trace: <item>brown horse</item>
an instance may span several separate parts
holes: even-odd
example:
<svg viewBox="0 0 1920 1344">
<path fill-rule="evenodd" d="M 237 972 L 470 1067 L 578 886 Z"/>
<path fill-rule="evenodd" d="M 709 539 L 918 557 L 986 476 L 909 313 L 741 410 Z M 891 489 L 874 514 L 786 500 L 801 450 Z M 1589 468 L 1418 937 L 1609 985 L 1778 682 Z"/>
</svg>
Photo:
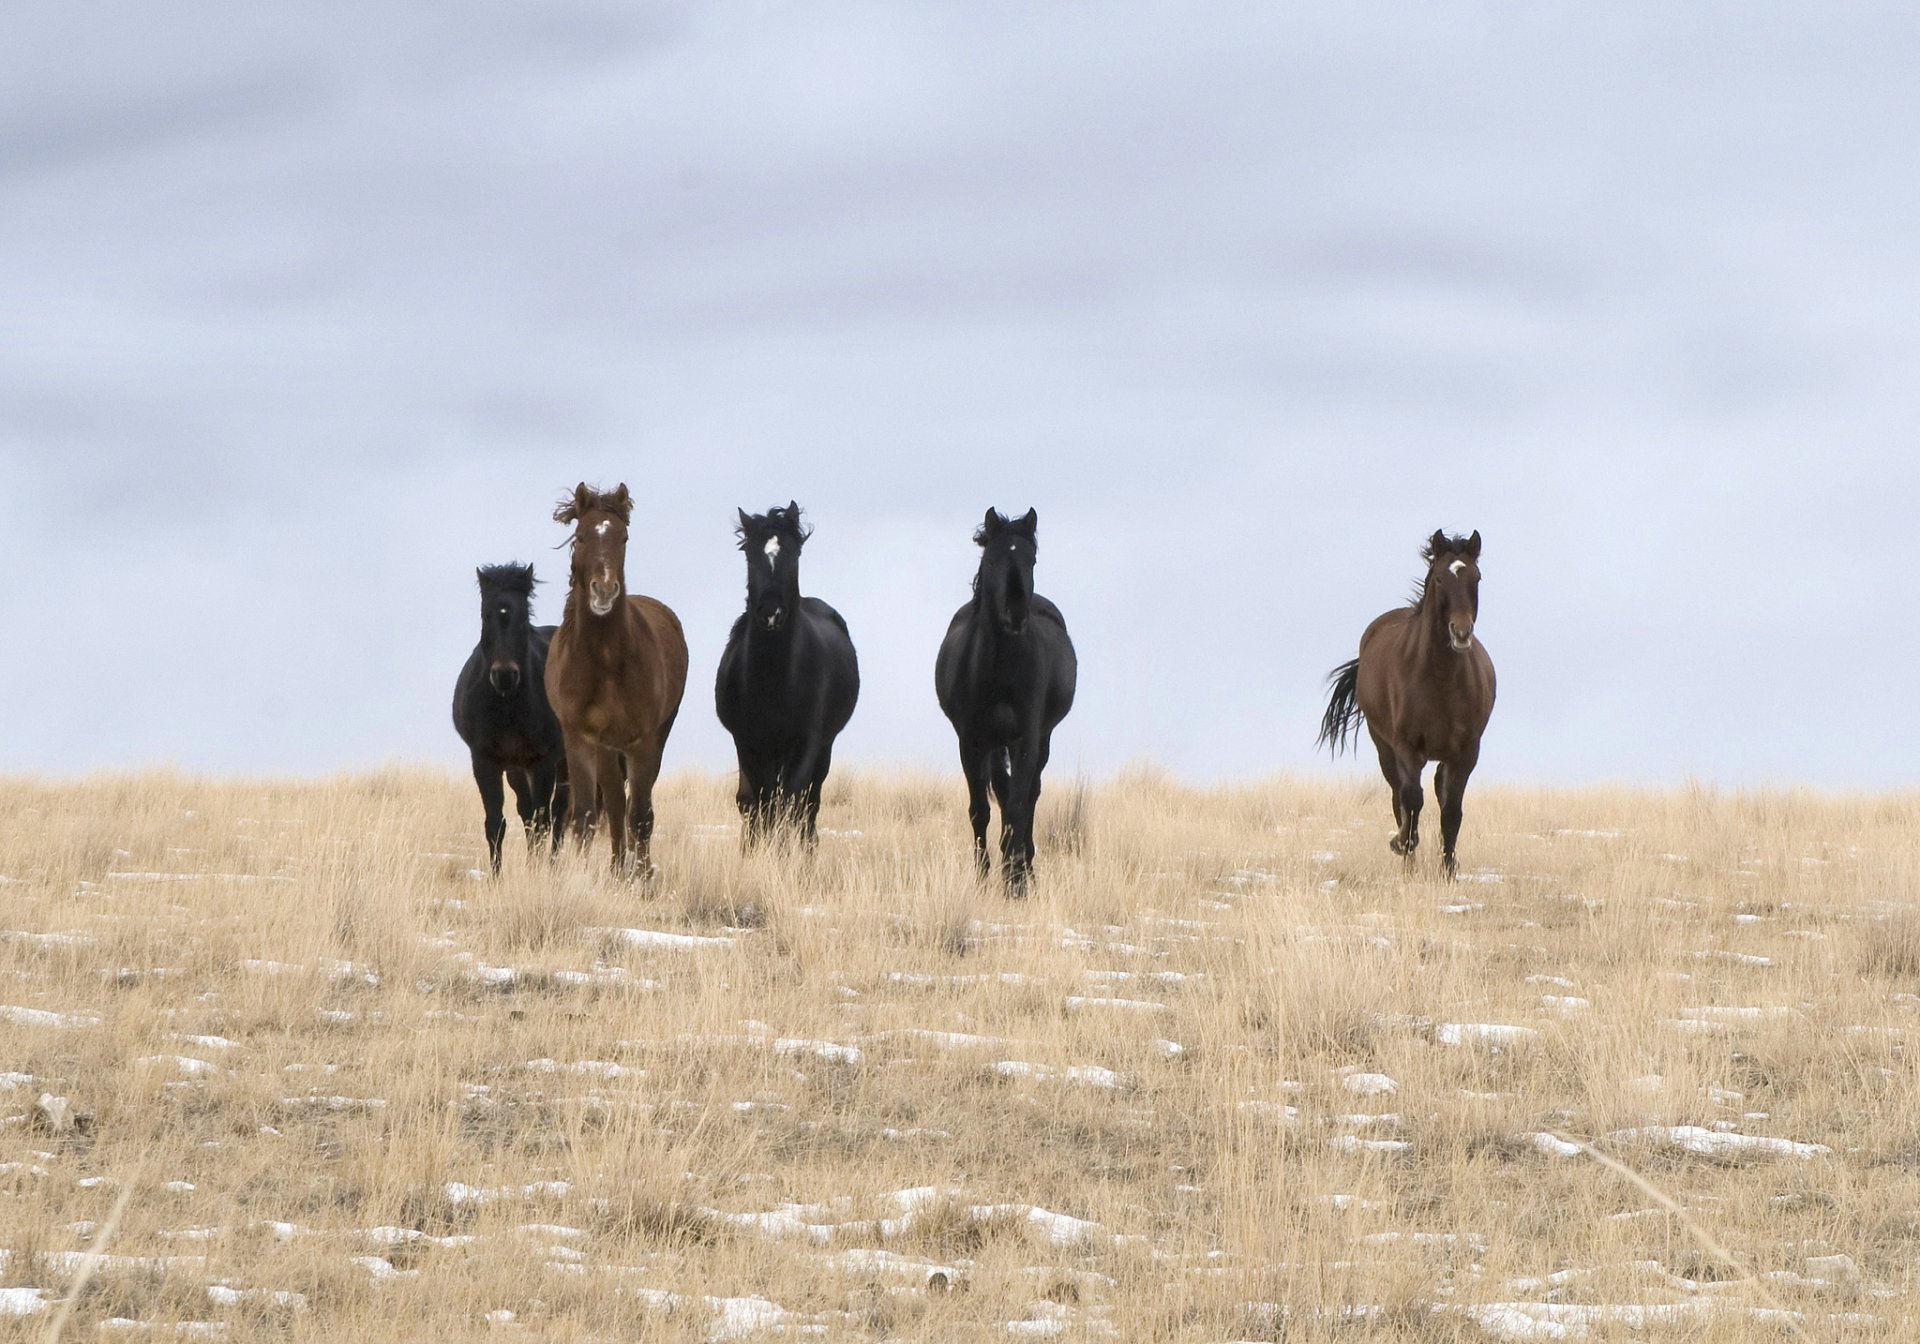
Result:
<svg viewBox="0 0 1920 1344">
<path fill-rule="evenodd" d="M 546 693 L 564 733 L 575 828 L 588 839 L 600 809 L 607 814 L 615 870 L 651 874 L 650 843 L 653 827 L 652 789 L 660 769 L 663 750 L 683 695 L 689 657 L 680 622 L 671 610 L 653 598 L 628 594 L 624 568 L 632 501 L 625 483 L 606 494 L 582 484 L 554 510 L 554 521 L 575 524 L 568 597 L 562 622 L 552 638 L 545 670 Z"/>
<path fill-rule="evenodd" d="M 1390 787 L 1398 830 L 1389 847 L 1413 863 L 1422 801 L 1421 774 L 1428 760 L 1437 761 L 1434 785 L 1441 812 L 1444 871 L 1450 879 L 1456 873 L 1455 846 L 1461 823 L 1463 797 L 1495 699 L 1495 672 L 1489 655 L 1476 635 L 1481 534 L 1460 538 L 1436 530 L 1421 553 L 1429 568 L 1411 604 L 1375 618 L 1361 637 L 1359 657 L 1336 668 L 1329 678 L 1333 688 L 1318 738 L 1338 755 L 1363 721 L 1377 749 L 1382 771 Z"/>
</svg>

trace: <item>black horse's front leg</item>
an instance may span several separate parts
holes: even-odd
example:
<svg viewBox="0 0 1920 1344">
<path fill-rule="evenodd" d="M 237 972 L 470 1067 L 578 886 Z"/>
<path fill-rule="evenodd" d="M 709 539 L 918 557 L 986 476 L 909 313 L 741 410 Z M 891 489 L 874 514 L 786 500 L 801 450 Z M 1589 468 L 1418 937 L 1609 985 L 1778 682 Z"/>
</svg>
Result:
<svg viewBox="0 0 1920 1344">
<path fill-rule="evenodd" d="M 1009 895 L 1024 896 L 1029 886 L 1035 853 L 1033 826 L 1041 784 L 1041 776 L 1049 754 L 1047 736 L 1036 728 L 1009 750 L 1009 777 L 1003 805 L 1002 853 L 1004 878 Z"/>
<path fill-rule="evenodd" d="M 497 875 L 501 866 L 502 848 L 506 826 L 504 818 L 504 790 L 501 767 L 475 754 L 472 758 L 472 771 L 483 802 L 485 835 L 487 841 L 491 871 Z"/>
<path fill-rule="evenodd" d="M 990 874 L 990 866 L 987 844 L 987 832 L 991 818 L 988 796 L 988 779 L 993 749 L 980 744 L 963 742 L 961 751 L 963 768 L 969 793 L 969 817 L 973 832 L 977 873 L 983 880 Z"/>
</svg>

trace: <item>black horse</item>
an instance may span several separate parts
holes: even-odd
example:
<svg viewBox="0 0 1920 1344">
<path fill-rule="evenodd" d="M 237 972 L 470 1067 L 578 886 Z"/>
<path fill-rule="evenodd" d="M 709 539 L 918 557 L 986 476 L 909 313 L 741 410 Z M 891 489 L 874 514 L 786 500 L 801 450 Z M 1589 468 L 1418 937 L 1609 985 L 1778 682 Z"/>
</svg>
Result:
<svg viewBox="0 0 1920 1344">
<path fill-rule="evenodd" d="M 738 511 L 738 542 L 747 559 L 747 609 L 733 626 L 718 668 L 715 692 L 718 718 L 735 739 L 739 766 L 737 798 L 748 844 L 785 822 L 797 823 L 807 846 L 816 843 L 816 821 L 835 738 L 851 718 L 860 691 L 857 657 L 844 619 L 826 602 L 799 594 L 799 556 L 810 531 L 802 526 L 799 505 L 792 503 L 757 516 Z"/>
<path fill-rule="evenodd" d="M 548 702 L 544 681 L 548 649 L 555 627 L 530 624 L 530 603 L 535 580 L 532 566 L 505 563 L 476 570 L 482 598 L 482 629 L 480 641 L 462 669 L 455 688 L 452 710 L 454 726 L 471 751 L 473 774 L 482 798 L 491 867 L 498 874 L 505 832 L 502 775 L 511 783 L 518 811 L 532 846 L 551 829 L 556 849 L 560 835 L 553 818 L 565 816 L 567 800 L 566 764 L 561 728 Z"/>
<path fill-rule="evenodd" d="M 1002 877 L 1011 894 L 1024 894 L 1034 856 L 1033 822 L 1052 731 L 1071 709 L 1077 676 L 1077 657 L 1058 607 L 1033 591 L 1037 514 L 1033 509 L 1013 522 L 991 508 L 973 539 L 983 549 L 972 601 L 955 614 L 938 654 L 935 672 L 937 698 L 957 733 L 967 784 L 977 863 L 983 878 L 988 872 L 989 786 L 1001 809 Z"/>
</svg>

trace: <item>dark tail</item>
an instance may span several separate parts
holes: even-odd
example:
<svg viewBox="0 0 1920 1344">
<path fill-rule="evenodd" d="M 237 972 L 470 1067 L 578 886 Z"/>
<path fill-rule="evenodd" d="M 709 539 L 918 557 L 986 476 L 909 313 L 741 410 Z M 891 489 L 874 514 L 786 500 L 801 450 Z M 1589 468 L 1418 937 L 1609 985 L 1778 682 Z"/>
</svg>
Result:
<svg viewBox="0 0 1920 1344">
<path fill-rule="evenodd" d="M 1357 703 L 1357 682 L 1359 662 L 1357 658 L 1338 666 L 1328 677 L 1332 690 L 1316 744 L 1327 746 L 1336 757 L 1356 738 L 1364 720 L 1364 716 Z"/>
</svg>

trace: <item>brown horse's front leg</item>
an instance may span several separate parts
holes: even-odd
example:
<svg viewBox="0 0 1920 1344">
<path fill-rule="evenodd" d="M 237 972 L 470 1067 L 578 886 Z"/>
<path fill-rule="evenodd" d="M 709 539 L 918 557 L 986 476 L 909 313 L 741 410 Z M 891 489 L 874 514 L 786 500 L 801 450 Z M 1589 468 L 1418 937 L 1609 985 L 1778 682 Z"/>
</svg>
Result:
<svg viewBox="0 0 1920 1344">
<path fill-rule="evenodd" d="M 616 874 L 625 874 L 629 869 L 628 801 L 623 782 L 621 754 L 616 748 L 597 747 L 595 753 L 595 765 L 601 805 L 610 835 L 613 868 Z"/>
<path fill-rule="evenodd" d="M 652 792 L 660 772 L 664 748 L 664 738 L 656 736 L 643 742 L 627 755 L 626 761 L 631 794 L 630 833 L 633 845 L 632 869 L 643 879 L 651 880 L 657 872 L 651 860 L 650 849 L 654 823 Z"/>
<path fill-rule="evenodd" d="M 1396 784 L 1396 813 L 1400 820 L 1400 830 L 1390 842 L 1390 849 L 1404 858 L 1409 867 L 1413 865 L 1419 840 L 1418 831 L 1419 816 L 1423 805 L 1421 778 L 1424 762 L 1417 760 L 1409 761 L 1402 759 L 1397 761 L 1399 778 Z"/>
<path fill-rule="evenodd" d="M 581 848 L 586 849 L 590 844 L 595 824 L 598 774 L 596 750 L 592 743 L 580 742 L 570 737 L 565 740 L 568 783 L 568 801 L 574 833 Z"/>
<path fill-rule="evenodd" d="M 1436 767 L 1435 790 L 1440 805 L 1443 849 L 1442 866 L 1446 876 L 1452 880 L 1457 874 L 1455 850 L 1463 815 L 1463 800 L 1467 781 L 1477 761 L 1477 756 L 1450 764 L 1444 762 Z"/>
</svg>

